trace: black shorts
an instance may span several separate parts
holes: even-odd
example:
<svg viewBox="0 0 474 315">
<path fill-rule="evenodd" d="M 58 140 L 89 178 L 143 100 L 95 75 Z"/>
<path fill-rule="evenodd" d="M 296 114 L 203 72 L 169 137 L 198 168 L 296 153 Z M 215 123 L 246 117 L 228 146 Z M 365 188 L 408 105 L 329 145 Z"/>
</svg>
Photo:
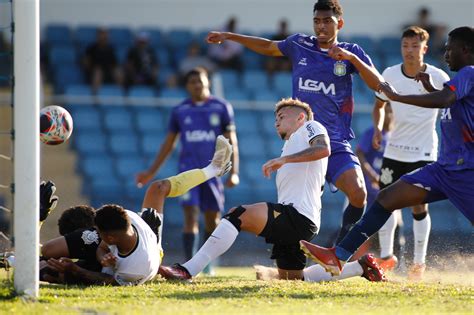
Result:
<svg viewBox="0 0 474 315">
<path fill-rule="evenodd" d="M 64 235 L 67 244 L 70 257 L 71 258 L 80 260 L 80 265 L 86 269 L 96 271 L 97 269 L 100 270 L 101 266 L 96 257 L 96 252 L 101 240 L 97 232 L 93 227 L 89 229 L 80 229 L 68 234 Z"/>
<path fill-rule="evenodd" d="M 386 188 L 397 181 L 400 177 L 417 169 L 425 166 L 433 162 L 431 161 L 404 162 L 403 162 L 387 158 L 384 157 L 382 163 L 380 178 L 379 183 L 380 189 Z"/>
<path fill-rule="evenodd" d="M 306 258 L 304 254 L 300 249 L 299 242 L 301 240 L 309 241 L 317 234 L 318 230 L 317 226 L 309 219 L 305 216 L 299 213 L 293 206 L 271 203 L 267 203 L 268 209 L 268 220 L 264 229 L 260 235 L 265 238 L 267 243 L 275 244 L 273 246 L 271 259 L 275 259 L 278 268 L 286 270 L 303 270 L 306 264 Z"/>
</svg>

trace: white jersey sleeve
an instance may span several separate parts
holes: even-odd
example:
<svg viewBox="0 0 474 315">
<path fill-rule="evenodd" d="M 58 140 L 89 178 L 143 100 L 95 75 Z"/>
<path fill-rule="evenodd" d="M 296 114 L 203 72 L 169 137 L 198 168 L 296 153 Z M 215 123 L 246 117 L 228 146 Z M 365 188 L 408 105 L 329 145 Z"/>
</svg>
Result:
<svg viewBox="0 0 474 315">
<path fill-rule="evenodd" d="M 318 122 L 314 121 L 309 121 L 305 123 L 304 133 L 308 144 L 316 137 L 320 135 L 326 135 L 328 134 L 326 129 L 323 125 Z"/>
</svg>

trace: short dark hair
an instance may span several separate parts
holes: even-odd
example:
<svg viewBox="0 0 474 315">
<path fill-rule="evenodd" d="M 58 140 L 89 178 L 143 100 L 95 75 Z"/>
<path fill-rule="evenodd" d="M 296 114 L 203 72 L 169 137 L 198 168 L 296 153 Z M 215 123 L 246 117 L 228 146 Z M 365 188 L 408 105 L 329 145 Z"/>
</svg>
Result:
<svg viewBox="0 0 474 315">
<path fill-rule="evenodd" d="M 100 232 L 125 231 L 130 227 L 131 223 L 130 219 L 127 214 L 124 208 L 121 206 L 113 204 L 107 204 L 98 209 L 94 221 L 96 226 Z"/>
<path fill-rule="evenodd" d="M 331 10 L 334 15 L 338 17 L 342 16 L 343 14 L 343 10 L 341 5 L 340 5 L 338 0 L 320 0 L 314 4 L 313 10 L 313 14 L 318 10 L 324 11 Z"/>
<path fill-rule="evenodd" d="M 402 36 L 401 38 L 414 37 L 418 37 L 420 41 L 426 41 L 426 43 L 429 39 L 429 33 L 424 29 L 420 27 L 416 26 L 411 26 L 409 27 L 408 27 L 403 31 Z"/>
<path fill-rule="evenodd" d="M 184 83 L 187 84 L 191 76 L 204 74 L 207 78 L 209 76 L 208 73 L 208 72 L 205 68 L 201 67 L 198 67 L 194 68 L 185 74 L 184 79 Z"/>
<path fill-rule="evenodd" d="M 85 205 L 81 205 L 77 206 L 71 207 L 64 211 L 58 220 L 59 234 L 63 235 L 71 233 L 79 229 L 85 229 L 93 227 L 94 225 L 95 209 L 89 206 Z"/>
<path fill-rule="evenodd" d="M 466 26 L 462 27 L 460 27 L 453 30 L 448 34 L 452 41 L 457 41 L 461 43 L 467 47 L 471 53 L 474 53 L 474 28 Z"/>
</svg>

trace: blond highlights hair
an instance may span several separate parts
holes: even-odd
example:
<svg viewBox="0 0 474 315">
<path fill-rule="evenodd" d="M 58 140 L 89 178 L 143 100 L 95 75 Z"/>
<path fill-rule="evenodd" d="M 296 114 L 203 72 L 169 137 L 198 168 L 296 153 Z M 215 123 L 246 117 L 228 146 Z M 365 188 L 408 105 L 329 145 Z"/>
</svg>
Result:
<svg viewBox="0 0 474 315">
<path fill-rule="evenodd" d="M 304 110 L 306 115 L 306 120 L 309 121 L 314 119 L 314 116 L 310 106 L 306 103 L 298 99 L 288 98 L 284 98 L 279 101 L 275 106 L 275 114 L 280 110 L 285 107 L 296 107 L 300 108 Z"/>
</svg>

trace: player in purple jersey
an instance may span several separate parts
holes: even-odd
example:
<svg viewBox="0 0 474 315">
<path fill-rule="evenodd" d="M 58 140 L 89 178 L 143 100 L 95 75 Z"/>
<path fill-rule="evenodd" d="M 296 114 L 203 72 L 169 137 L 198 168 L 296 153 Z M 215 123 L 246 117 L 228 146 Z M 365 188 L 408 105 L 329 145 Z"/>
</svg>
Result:
<svg viewBox="0 0 474 315">
<path fill-rule="evenodd" d="M 313 26 L 316 37 L 302 34 L 295 34 L 282 41 L 272 41 L 267 39 L 226 32 L 209 32 L 207 39 L 208 43 L 219 44 L 227 40 L 235 41 L 258 53 L 269 56 L 286 56 L 292 61 L 293 89 L 293 97 L 310 104 L 315 115 L 315 119 L 323 125 L 328 131 L 331 142 L 331 152 L 326 177 L 327 181 L 331 183 L 345 193 L 349 200 L 349 204 L 344 212 L 342 227 L 338 239 L 342 238 L 353 225 L 361 217 L 366 205 L 366 193 L 363 176 L 359 161 L 352 151 L 349 141 L 355 137 L 351 127 L 351 122 L 354 105 L 352 90 L 352 75 L 358 73 L 365 82 L 371 89 L 376 90 L 383 79 L 374 67 L 370 58 L 359 45 L 352 43 L 338 42 L 337 37 L 339 31 L 343 26 L 342 9 L 337 0 L 319 0 L 313 7 Z"/>
<path fill-rule="evenodd" d="M 143 185 L 149 182 L 160 168 L 174 148 L 178 137 L 181 143 L 181 150 L 179 160 L 179 172 L 206 166 L 212 158 L 217 136 L 222 135 L 230 139 L 234 152 L 232 159 L 233 167 L 226 181 L 226 187 L 232 187 L 239 183 L 238 168 L 239 170 L 237 140 L 235 130 L 233 109 L 229 103 L 210 94 L 208 73 L 204 68 L 195 68 L 185 76 L 186 88 L 190 97 L 174 108 L 171 114 L 168 133 L 153 163 L 148 170 L 137 174 L 137 184 Z M 183 196 L 182 203 L 184 214 L 183 242 L 186 259 L 190 259 L 196 250 L 198 240 L 199 210 L 203 211 L 205 220 L 205 239 L 211 234 L 219 222 L 221 213 L 224 209 L 224 201 L 223 184 L 219 178 L 213 178 L 193 189 Z"/>
<path fill-rule="evenodd" d="M 468 26 L 457 28 L 450 32 L 446 45 L 445 60 L 451 70 L 459 73 L 454 78 L 444 84 L 444 88 L 427 94 L 417 95 L 400 95 L 387 83 L 382 83 L 380 89 L 389 99 L 426 108 L 443 108 L 441 119 L 441 148 L 438 161 L 403 176 L 396 182 L 379 193 L 376 201 L 345 237 L 335 248 L 323 248 L 301 240 L 300 244 L 305 252 L 328 271 L 336 275 L 340 273 L 343 265 L 363 242 L 380 229 L 390 216 L 393 210 L 424 203 L 429 203 L 441 200 L 449 199 L 474 226 L 474 72 L 474 28 Z"/>
</svg>

